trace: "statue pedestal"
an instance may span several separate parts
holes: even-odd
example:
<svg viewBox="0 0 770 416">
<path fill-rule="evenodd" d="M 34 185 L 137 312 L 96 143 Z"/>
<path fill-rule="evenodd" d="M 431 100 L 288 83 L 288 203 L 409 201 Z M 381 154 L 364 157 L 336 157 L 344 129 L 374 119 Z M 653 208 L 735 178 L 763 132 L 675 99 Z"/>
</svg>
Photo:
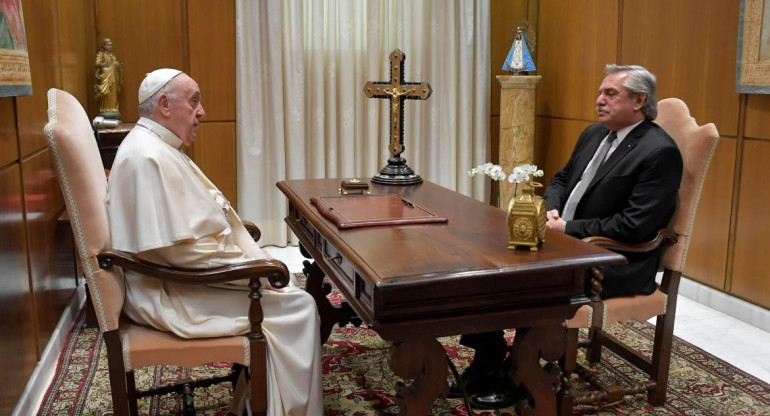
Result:
<svg viewBox="0 0 770 416">
<path fill-rule="evenodd" d="M 510 75 L 498 75 L 497 78 L 501 85 L 500 122 L 499 149 L 499 164 L 507 174 L 511 173 L 514 167 L 523 164 L 534 164 L 535 99 L 536 85 L 542 76 Z M 513 195 L 515 184 L 502 179 L 499 183 L 500 189 L 498 207 L 507 209 L 508 203 Z"/>
</svg>

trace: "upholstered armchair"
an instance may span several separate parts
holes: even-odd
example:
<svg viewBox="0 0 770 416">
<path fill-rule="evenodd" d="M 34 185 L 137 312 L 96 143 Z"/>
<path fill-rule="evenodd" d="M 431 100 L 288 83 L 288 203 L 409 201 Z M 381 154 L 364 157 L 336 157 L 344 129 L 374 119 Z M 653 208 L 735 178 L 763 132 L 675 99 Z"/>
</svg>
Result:
<svg viewBox="0 0 770 416">
<path fill-rule="evenodd" d="M 138 415 L 137 399 L 146 396 L 176 392 L 183 395 L 183 415 L 195 414 L 192 404 L 192 388 L 227 381 L 236 383 L 238 372 L 212 379 L 194 381 L 184 380 L 177 384 L 144 391 L 136 390 L 134 369 L 162 364 L 190 367 L 212 362 L 234 362 L 234 369 L 248 368 L 250 376 L 250 407 L 255 414 L 265 414 L 267 405 L 266 344 L 261 327 L 263 316 L 260 300 L 261 278 L 267 278 L 274 287 L 285 287 L 289 280 L 289 272 L 285 264 L 277 260 L 257 260 L 220 268 L 201 270 L 183 270 L 160 266 L 139 260 L 129 253 L 111 250 L 109 223 L 105 206 L 107 187 L 107 180 L 89 120 L 80 103 L 66 91 L 51 89 L 48 93 L 48 122 L 45 131 L 57 172 L 95 313 L 106 344 L 114 415 Z M 251 299 L 248 314 L 252 329 L 247 335 L 200 339 L 184 339 L 170 333 L 132 323 L 121 314 L 126 291 L 122 269 L 128 269 L 163 280 L 200 285 L 249 278 L 250 293 L 244 295 Z M 249 232 L 258 237 L 260 231 L 252 225 Z"/>
<path fill-rule="evenodd" d="M 629 252 L 644 252 L 663 246 L 659 269 L 663 274 L 658 288 L 652 295 L 601 299 L 601 270 L 593 270 L 591 303 L 580 308 L 574 318 L 566 322 L 568 341 L 567 353 L 562 361 L 564 388 L 559 399 L 560 416 L 570 415 L 574 405 L 598 402 L 614 402 L 629 394 L 647 393 L 648 401 L 655 406 L 663 405 L 666 396 L 679 282 L 686 261 L 696 210 L 705 178 L 719 135 L 712 122 L 700 127 L 696 124 L 684 102 L 674 97 L 659 101 L 656 122 L 675 140 L 683 157 L 684 169 L 675 212 L 666 229 L 661 230 L 654 240 L 641 244 L 627 244 L 600 237 L 588 237 L 586 241 L 613 250 Z M 591 363 L 600 362 L 602 347 L 609 348 L 649 375 L 648 379 L 626 386 L 606 383 L 576 362 L 578 346 L 586 348 L 586 360 Z M 657 316 L 654 344 L 651 357 L 636 350 L 603 330 L 614 324 L 631 320 L 644 321 Z M 572 391 L 571 375 L 575 372 L 591 384 L 592 390 L 581 395 Z M 588 328 L 587 341 L 578 343 L 578 328 Z"/>
</svg>

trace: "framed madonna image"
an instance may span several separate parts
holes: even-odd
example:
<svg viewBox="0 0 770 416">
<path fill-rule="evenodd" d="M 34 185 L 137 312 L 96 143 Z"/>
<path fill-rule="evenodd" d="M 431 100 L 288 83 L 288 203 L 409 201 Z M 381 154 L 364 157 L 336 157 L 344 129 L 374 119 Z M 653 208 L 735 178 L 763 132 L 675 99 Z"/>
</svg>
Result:
<svg viewBox="0 0 770 416">
<path fill-rule="evenodd" d="M 0 97 L 32 95 L 32 88 L 27 43 L 24 25 L 21 0 L 0 0 Z"/>
<path fill-rule="evenodd" d="M 770 0 L 741 0 L 741 4 L 737 52 L 736 88 L 738 93 L 760 93 L 765 94 L 770 93 Z"/>
</svg>

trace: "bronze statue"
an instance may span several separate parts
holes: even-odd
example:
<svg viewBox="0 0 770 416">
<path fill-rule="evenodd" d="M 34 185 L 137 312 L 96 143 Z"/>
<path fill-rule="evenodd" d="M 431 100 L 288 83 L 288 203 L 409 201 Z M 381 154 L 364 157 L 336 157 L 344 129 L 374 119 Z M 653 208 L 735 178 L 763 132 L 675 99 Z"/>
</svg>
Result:
<svg viewBox="0 0 770 416">
<path fill-rule="evenodd" d="M 99 116 L 109 119 L 120 119 L 119 105 L 118 98 L 123 78 L 123 69 L 122 64 L 112 52 L 112 42 L 110 38 L 105 38 L 101 50 L 97 53 L 95 65 L 96 67 L 95 75 L 96 81 L 94 86 L 94 90 L 99 112 Z"/>
</svg>

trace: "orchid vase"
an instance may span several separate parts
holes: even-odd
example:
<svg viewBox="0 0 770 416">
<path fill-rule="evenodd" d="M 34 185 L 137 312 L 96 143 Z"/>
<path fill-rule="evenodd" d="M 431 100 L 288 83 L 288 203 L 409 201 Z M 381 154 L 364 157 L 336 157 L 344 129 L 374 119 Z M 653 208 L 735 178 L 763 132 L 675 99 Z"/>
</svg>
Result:
<svg viewBox="0 0 770 416">
<path fill-rule="evenodd" d="M 509 238 L 508 248 L 512 250 L 519 248 L 527 248 L 531 251 L 537 251 L 541 245 L 545 240 L 546 218 L 546 206 L 543 198 L 535 194 L 535 189 L 543 186 L 537 182 L 531 181 L 522 183 L 521 192 L 515 192 L 513 197 L 509 201 L 507 212 L 507 223 Z"/>
</svg>

